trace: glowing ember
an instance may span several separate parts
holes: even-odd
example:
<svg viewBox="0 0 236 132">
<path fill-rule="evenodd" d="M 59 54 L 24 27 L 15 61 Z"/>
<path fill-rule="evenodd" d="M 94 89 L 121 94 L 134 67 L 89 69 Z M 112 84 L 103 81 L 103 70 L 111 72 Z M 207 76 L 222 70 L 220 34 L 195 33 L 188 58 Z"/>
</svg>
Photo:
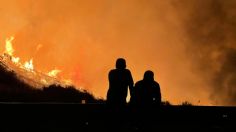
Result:
<svg viewBox="0 0 236 132">
<path fill-rule="evenodd" d="M 48 71 L 48 76 L 55 77 L 57 77 L 58 73 L 62 72 L 60 71 L 62 70 L 55 69 L 53 70 L 49 72 Z"/>
</svg>

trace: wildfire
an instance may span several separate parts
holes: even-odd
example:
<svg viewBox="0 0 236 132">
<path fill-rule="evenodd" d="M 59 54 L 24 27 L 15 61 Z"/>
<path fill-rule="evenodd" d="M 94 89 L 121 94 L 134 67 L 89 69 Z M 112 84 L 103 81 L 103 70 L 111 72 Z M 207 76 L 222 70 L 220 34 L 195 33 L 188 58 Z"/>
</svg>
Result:
<svg viewBox="0 0 236 132">
<path fill-rule="evenodd" d="M 6 53 L 10 55 L 10 56 L 14 56 L 13 55 L 14 50 L 12 46 L 12 42 L 14 39 L 15 38 L 11 36 L 11 37 L 6 39 L 5 52 Z"/>
<path fill-rule="evenodd" d="M 31 60 L 26 62 L 25 61 L 24 68 L 29 71 L 33 71 L 34 69 L 33 63 L 33 59 L 29 59 Z"/>
<path fill-rule="evenodd" d="M 28 61 L 26 61 L 23 65 L 20 61 L 20 59 L 19 57 L 15 57 L 13 53 L 15 51 L 12 45 L 12 40 L 13 42 L 14 38 L 12 35 L 11 37 L 6 39 L 5 42 L 5 50 L 3 55 L 1 56 L 0 57 L 3 59 L 1 60 L 0 61 L 2 61 L 8 65 L 14 65 L 14 67 L 13 69 L 18 67 L 19 69 L 23 69 L 21 70 L 18 70 L 20 75 L 21 74 L 25 74 L 21 76 L 23 76 L 23 81 L 24 79 L 27 81 L 25 78 L 28 77 L 34 80 L 35 83 L 31 85 L 35 85 L 37 87 L 41 87 L 49 85 L 55 83 L 65 86 L 73 84 L 72 83 L 72 81 L 68 79 L 64 79 L 60 80 L 57 78 L 57 75 L 62 72 L 61 70 L 57 69 L 51 70 L 50 72 L 46 73 L 35 71 L 33 63 L 33 58 L 32 58 Z M 42 46 L 41 44 L 37 46 L 36 51 L 38 51 Z M 32 83 L 32 81 L 29 81 L 29 83 Z M 23 71 L 22 70 L 25 71 L 26 72 L 21 72 Z M 25 75 L 26 77 L 24 77 Z"/>
<path fill-rule="evenodd" d="M 18 64 L 19 64 L 20 58 L 18 57 L 12 57 L 12 59 L 13 63 Z"/>
<path fill-rule="evenodd" d="M 63 79 L 63 83 L 66 85 L 72 85 L 72 81 L 69 79 L 65 79 L 64 81 Z"/>
<path fill-rule="evenodd" d="M 61 71 L 61 70 L 56 69 L 51 71 L 49 73 L 48 71 L 48 76 L 55 77 L 57 77 L 58 73 L 62 72 Z"/>
</svg>

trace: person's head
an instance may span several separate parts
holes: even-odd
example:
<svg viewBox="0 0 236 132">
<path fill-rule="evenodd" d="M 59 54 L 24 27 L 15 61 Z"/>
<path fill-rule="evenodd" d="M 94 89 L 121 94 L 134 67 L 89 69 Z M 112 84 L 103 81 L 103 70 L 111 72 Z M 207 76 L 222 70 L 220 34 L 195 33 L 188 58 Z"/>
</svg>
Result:
<svg viewBox="0 0 236 132">
<path fill-rule="evenodd" d="M 119 69 L 125 69 L 126 67 L 126 63 L 125 59 L 121 58 L 118 58 L 116 62 L 116 68 Z"/>
<path fill-rule="evenodd" d="M 144 74 L 144 80 L 153 81 L 154 81 L 154 74 L 151 70 L 147 70 Z"/>
</svg>

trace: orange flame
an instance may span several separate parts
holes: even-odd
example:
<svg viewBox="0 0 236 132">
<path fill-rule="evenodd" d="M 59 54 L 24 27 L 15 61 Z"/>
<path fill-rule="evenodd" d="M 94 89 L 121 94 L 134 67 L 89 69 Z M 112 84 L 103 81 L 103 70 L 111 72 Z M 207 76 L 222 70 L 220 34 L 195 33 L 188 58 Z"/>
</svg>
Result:
<svg viewBox="0 0 236 132">
<path fill-rule="evenodd" d="M 58 79 L 57 76 L 61 71 L 62 70 L 56 69 L 52 70 L 49 72 L 45 74 L 34 70 L 33 59 L 32 57 L 29 61 L 26 61 L 23 65 L 20 61 L 20 58 L 18 57 L 14 57 L 13 52 L 14 54 L 14 50 L 15 51 L 12 45 L 12 40 L 13 42 L 14 38 L 12 35 L 11 37 L 6 39 L 5 42 L 5 50 L 3 55 L 2 56 L 3 59 L 1 60 L 0 61 L 6 61 L 5 63 L 12 65 L 13 64 L 17 67 L 21 69 L 23 69 L 31 73 L 34 73 L 34 75 L 39 75 L 35 78 L 33 78 L 34 80 L 42 83 L 42 84 L 47 86 L 48 85 L 52 84 L 53 83 L 53 81 L 51 81 L 56 79 L 57 81 L 54 82 L 55 83 L 57 83 L 59 81 L 60 85 L 65 86 L 72 85 L 72 81 L 68 79 L 60 79 L 60 82 Z M 39 44 L 36 49 L 36 52 L 42 47 L 42 46 L 43 45 Z M 43 74 L 49 76 L 47 77 L 45 76 L 40 75 Z M 26 76 L 31 74 L 25 73 L 23 73 L 27 75 Z M 48 77 L 50 77 L 54 78 L 53 79 L 49 79 Z M 8 61 L 9 60 L 11 61 Z"/>
<path fill-rule="evenodd" d="M 57 76 L 61 71 L 62 70 L 55 69 L 49 72 L 48 72 L 47 76 L 48 75 L 52 77 L 57 77 Z"/>
<path fill-rule="evenodd" d="M 12 62 L 16 64 L 19 64 L 20 58 L 18 57 L 12 57 Z"/>
<path fill-rule="evenodd" d="M 14 39 L 14 38 L 12 35 L 9 39 L 8 37 L 5 42 L 6 42 L 5 49 L 5 53 L 11 56 L 13 55 L 14 50 L 12 46 L 12 42 Z"/>
<path fill-rule="evenodd" d="M 24 68 L 29 71 L 33 71 L 34 70 L 33 59 L 29 59 L 31 60 L 26 62 L 25 61 Z"/>
</svg>

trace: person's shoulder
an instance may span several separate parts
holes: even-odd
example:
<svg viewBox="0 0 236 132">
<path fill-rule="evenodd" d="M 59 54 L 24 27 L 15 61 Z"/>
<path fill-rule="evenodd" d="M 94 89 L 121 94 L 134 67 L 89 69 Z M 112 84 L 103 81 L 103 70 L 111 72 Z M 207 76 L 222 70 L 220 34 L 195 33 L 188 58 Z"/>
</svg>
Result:
<svg viewBox="0 0 236 132">
<path fill-rule="evenodd" d="M 111 69 L 110 72 L 112 72 L 116 70 L 117 69 Z"/>
<path fill-rule="evenodd" d="M 116 72 L 116 69 L 113 69 L 109 71 L 109 74 Z"/>
<path fill-rule="evenodd" d="M 130 73 L 131 73 L 129 69 L 124 69 L 125 72 Z"/>
<path fill-rule="evenodd" d="M 137 85 L 141 85 L 143 82 L 143 80 L 139 80 L 141 81 L 138 81 L 134 84 Z"/>
<path fill-rule="evenodd" d="M 158 82 L 156 81 L 154 81 L 154 83 L 156 86 L 160 86 Z"/>
</svg>

